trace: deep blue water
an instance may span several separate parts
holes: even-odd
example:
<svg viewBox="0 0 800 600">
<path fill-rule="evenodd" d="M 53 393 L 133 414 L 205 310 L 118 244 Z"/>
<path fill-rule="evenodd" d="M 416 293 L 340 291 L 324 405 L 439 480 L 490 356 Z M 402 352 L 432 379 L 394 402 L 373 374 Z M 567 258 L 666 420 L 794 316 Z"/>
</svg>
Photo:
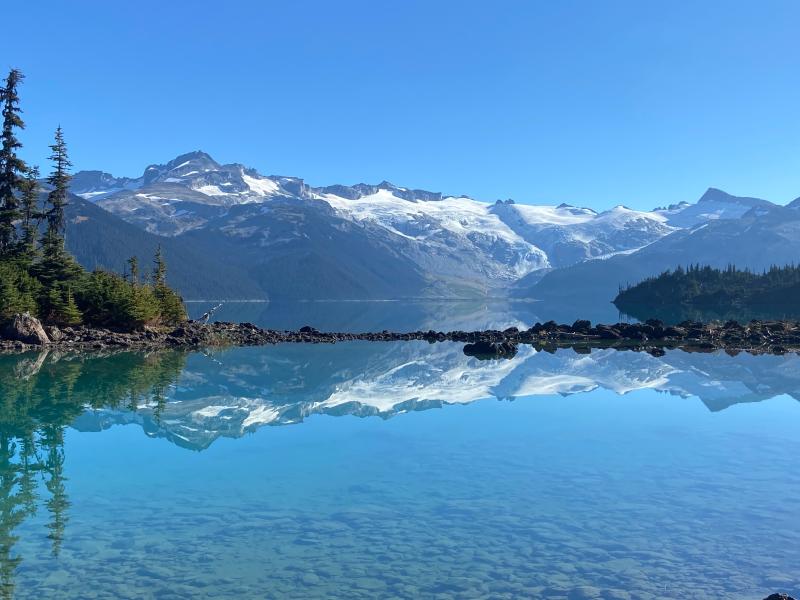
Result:
<svg viewBox="0 0 800 600">
<path fill-rule="evenodd" d="M 352 343 L 332 345 L 289 345 L 188 354 L 176 353 L 0 357 L 0 578 L 6 598 L 730 598 L 759 599 L 776 590 L 800 594 L 800 439 L 800 357 L 670 353 L 660 359 L 641 353 L 612 351 L 538 353 L 523 347 L 513 361 L 483 361 L 465 357 L 457 344 Z"/>
</svg>

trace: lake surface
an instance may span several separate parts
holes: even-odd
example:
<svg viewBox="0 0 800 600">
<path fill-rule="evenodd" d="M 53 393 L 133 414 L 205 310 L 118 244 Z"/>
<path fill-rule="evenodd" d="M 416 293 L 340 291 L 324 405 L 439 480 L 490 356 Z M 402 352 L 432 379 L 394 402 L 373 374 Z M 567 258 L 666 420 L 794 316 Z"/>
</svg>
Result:
<svg viewBox="0 0 800 600">
<path fill-rule="evenodd" d="M 495 299 L 432 302 L 428 301 L 307 301 L 289 303 L 279 302 L 225 302 L 215 314 L 213 320 L 251 322 L 261 327 L 282 330 L 295 330 L 307 324 L 323 331 L 350 332 L 381 331 L 385 329 L 396 332 L 433 329 L 439 331 L 457 330 L 502 329 L 512 326 L 529 327 L 536 322 L 556 321 L 560 323 L 572 323 L 577 319 L 589 319 L 594 322 L 611 323 L 636 320 L 622 313 L 610 302 L 587 301 L 584 305 L 534 301 L 518 301 L 512 302 Z M 187 304 L 190 317 L 196 318 L 217 305 L 217 302 L 192 302 Z"/>
<path fill-rule="evenodd" d="M 0 588 L 6 598 L 727 598 L 760 599 L 778 589 L 800 595 L 800 402 L 800 357 L 670 353 L 663 357 L 615 350 L 538 352 L 523 346 L 514 360 L 482 361 L 464 356 L 459 344 L 352 342 L 333 345 L 286 345 L 195 353 L 0 356 Z"/>
</svg>

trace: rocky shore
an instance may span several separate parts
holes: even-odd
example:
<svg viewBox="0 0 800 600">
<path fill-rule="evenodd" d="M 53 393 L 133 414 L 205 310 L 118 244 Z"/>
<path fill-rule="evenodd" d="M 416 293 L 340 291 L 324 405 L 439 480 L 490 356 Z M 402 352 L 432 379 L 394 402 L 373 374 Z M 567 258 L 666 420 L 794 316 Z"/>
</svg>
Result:
<svg viewBox="0 0 800 600">
<path fill-rule="evenodd" d="M 568 346 L 587 353 L 591 348 L 607 347 L 643 351 L 659 356 L 672 347 L 692 351 L 724 350 L 730 352 L 746 351 L 754 354 L 800 352 L 800 323 L 792 321 L 753 321 L 743 324 L 732 321 L 725 323 L 684 322 L 670 327 L 654 319 L 643 323 L 592 324 L 588 321 L 579 320 L 570 325 L 552 322 L 538 323 L 527 329 L 510 328 L 505 330 L 463 331 L 418 331 L 399 333 L 389 331 L 357 333 L 322 332 L 307 326 L 295 331 L 280 331 L 260 328 L 250 323 L 238 323 L 189 321 L 177 327 L 166 330 L 147 329 L 133 332 L 120 332 L 102 328 L 45 326 L 28 314 L 16 316 L 11 323 L 0 331 L 0 351 L 17 352 L 47 347 L 52 349 L 80 351 L 106 349 L 145 350 L 163 348 L 197 348 L 219 346 L 249 346 L 285 343 L 332 343 L 357 340 L 372 341 L 398 341 L 457 342 L 465 344 L 465 353 L 480 358 L 513 357 L 519 344 L 529 344 L 546 351 Z"/>
</svg>

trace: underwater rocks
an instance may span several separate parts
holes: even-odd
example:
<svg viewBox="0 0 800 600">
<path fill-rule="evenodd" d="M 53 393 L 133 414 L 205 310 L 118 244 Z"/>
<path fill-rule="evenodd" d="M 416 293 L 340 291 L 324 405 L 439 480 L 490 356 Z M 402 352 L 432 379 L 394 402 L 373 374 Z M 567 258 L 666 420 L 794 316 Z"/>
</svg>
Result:
<svg viewBox="0 0 800 600">
<path fill-rule="evenodd" d="M 580 352 L 587 352 L 594 348 L 614 348 L 644 351 L 660 357 L 666 349 L 677 348 L 689 351 L 706 352 L 722 350 L 732 353 L 744 351 L 756 354 L 800 352 L 800 323 L 792 321 L 753 321 L 743 324 L 734 321 L 706 323 L 686 321 L 671 327 L 655 319 L 640 323 L 592 324 L 586 320 L 579 320 L 570 325 L 553 322 L 537 323 L 524 331 L 514 327 L 503 330 L 461 331 L 367 332 L 363 333 L 323 332 L 307 325 L 296 331 L 281 331 L 260 328 L 251 323 L 241 323 L 188 321 L 175 328 L 164 330 L 147 329 L 133 332 L 124 332 L 83 326 L 58 328 L 49 326 L 45 330 L 37 320 L 29 315 L 17 315 L 0 335 L 0 351 L 22 351 L 37 347 L 83 350 L 122 349 L 195 348 L 219 346 L 250 346 L 283 343 L 335 343 L 341 341 L 425 341 L 433 343 L 446 341 L 464 343 L 466 354 L 480 358 L 513 358 L 518 344 L 528 344 L 545 351 L 553 351 L 562 347 L 570 347 Z"/>
</svg>

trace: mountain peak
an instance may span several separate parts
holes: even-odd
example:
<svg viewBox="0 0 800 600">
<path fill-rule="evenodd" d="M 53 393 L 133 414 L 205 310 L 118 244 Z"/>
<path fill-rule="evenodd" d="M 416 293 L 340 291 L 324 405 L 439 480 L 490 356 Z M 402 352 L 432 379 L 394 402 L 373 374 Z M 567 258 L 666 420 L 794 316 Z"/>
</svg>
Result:
<svg viewBox="0 0 800 600">
<path fill-rule="evenodd" d="M 735 204 L 751 207 L 760 206 L 769 206 L 773 204 L 766 200 L 750 197 L 742 197 L 734 196 L 718 188 L 709 187 L 702 197 L 698 200 L 698 204 L 711 202 Z"/>
<path fill-rule="evenodd" d="M 174 169 L 191 164 L 201 164 L 209 168 L 218 168 L 220 165 L 207 153 L 201 150 L 198 150 L 180 155 L 166 164 L 166 167 L 170 169 Z"/>
<path fill-rule="evenodd" d="M 735 197 L 720 189 L 710 186 L 697 202 L 730 202 L 734 201 Z"/>
</svg>

